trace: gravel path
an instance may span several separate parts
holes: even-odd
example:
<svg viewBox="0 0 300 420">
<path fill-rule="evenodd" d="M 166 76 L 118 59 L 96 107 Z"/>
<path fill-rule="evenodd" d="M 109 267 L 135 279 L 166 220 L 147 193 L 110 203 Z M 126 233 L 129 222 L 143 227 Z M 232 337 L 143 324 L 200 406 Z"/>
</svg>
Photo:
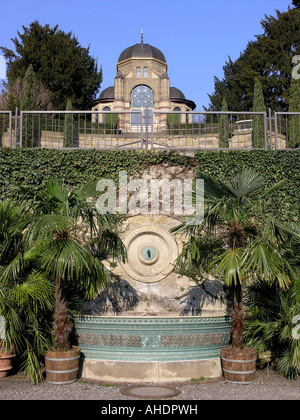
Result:
<svg viewBox="0 0 300 420">
<path fill-rule="evenodd" d="M 282 378 L 270 369 L 257 372 L 255 381 L 249 385 L 239 385 L 226 383 L 222 378 L 202 381 L 197 383 L 179 384 L 171 385 L 181 391 L 176 397 L 169 398 L 169 401 L 190 400 L 300 400 L 300 380 L 295 381 Z M 33 385 L 26 379 L 19 375 L 15 375 L 0 379 L 0 400 L 103 400 L 107 401 L 120 400 L 138 400 L 138 398 L 129 397 L 122 394 L 121 391 L 127 385 L 107 385 L 89 382 L 84 382 L 82 379 L 72 384 L 66 385 L 56 385 L 45 382 L 38 385 Z"/>
</svg>

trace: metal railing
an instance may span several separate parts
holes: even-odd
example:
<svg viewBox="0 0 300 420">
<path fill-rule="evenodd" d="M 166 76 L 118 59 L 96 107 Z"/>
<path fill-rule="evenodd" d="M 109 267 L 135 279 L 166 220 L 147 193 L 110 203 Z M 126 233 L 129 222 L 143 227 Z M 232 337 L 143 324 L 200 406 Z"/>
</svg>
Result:
<svg viewBox="0 0 300 420">
<path fill-rule="evenodd" d="M 97 111 L 20 111 L 20 124 L 19 147 L 35 147 L 68 149 L 73 148 L 82 148 L 109 149 L 128 148 L 143 149 L 143 130 L 138 130 L 137 125 L 142 119 L 142 114 L 140 111 L 128 112 L 124 111 L 116 113 L 107 111 L 103 112 Z"/>
<path fill-rule="evenodd" d="M 7 145 L 8 147 L 12 147 L 12 111 L 0 111 L 0 147 L 3 147 L 3 137 L 6 136 L 8 140 L 7 141 Z"/>
<path fill-rule="evenodd" d="M 263 149 L 268 150 L 271 146 L 268 141 L 267 124 L 267 117 L 265 112 L 169 112 L 154 111 L 152 115 L 151 138 L 151 148 L 155 149 L 163 147 L 173 149 L 222 150 L 235 149 L 239 150 L 246 149 Z"/>
<path fill-rule="evenodd" d="M 295 149 L 300 148 L 300 112 L 274 112 L 275 128 L 275 150 L 286 149 Z"/>
<path fill-rule="evenodd" d="M 300 147 L 300 113 L 275 112 L 273 118 L 269 109 L 268 117 L 266 112 L 166 112 L 149 109 L 142 110 L 122 111 L 24 111 L 18 113 L 17 109 L 14 117 L 11 111 L 0 111 L 0 147 L 41 148 L 70 149 L 74 148 L 115 149 L 208 150 L 231 150 L 258 149 L 265 150 L 296 149 Z"/>
</svg>

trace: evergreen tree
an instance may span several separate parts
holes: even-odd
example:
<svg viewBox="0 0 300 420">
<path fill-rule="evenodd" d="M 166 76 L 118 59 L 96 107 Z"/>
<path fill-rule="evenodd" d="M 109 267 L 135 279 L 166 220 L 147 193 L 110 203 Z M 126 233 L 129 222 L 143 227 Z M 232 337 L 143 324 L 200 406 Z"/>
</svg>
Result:
<svg viewBox="0 0 300 420">
<path fill-rule="evenodd" d="M 296 8 L 300 8 L 300 0 L 293 0 L 292 3 Z"/>
<path fill-rule="evenodd" d="M 253 118 L 253 122 L 252 143 L 254 148 L 265 148 L 265 143 L 264 136 L 265 138 L 264 121 L 264 116 L 254 115 Z M 264 98 L 261 84 L 258 78 L 255 79 L 254 89 L 253 108 L 253 112 L 265 112 L 266 108 L 264 102 Z"/>
<path fill-rule="evenodd" d="M 31 111 L 35 110 L 36 106 L 35 101 L 35 74 L 32 65 L 29 65 L 25 75 L 24 84 L 24 91 L 21 102 L 21 111 Z M 23 136 L 22 134 L 23 145 L 26 147 L 36 147 L 38 142 L 37 133 L 37 119 L 35 114 L 24 114 L 23 125 Z"/>
<path fill-rule="evenodd" d="M 285 12 L 280 12 L 276 9 L 276 16 L 266 16 L 261 22 L 263 33 L 256 36 L 256 40 L 249 42 L 245 49 L 240 55 L 237 60 L 233 61 L 229 58 L 223 68 L 224 76 L 221 80 L 215 77 L 214 92 L 209 95 L 210 100 L 210 104 L 207 110 L 216 111 L 220 111 L 222 106 L 222 99 L 225 95 L 229 110 L 244 111 L 251 111 L 253 104 L 254 81 L 258 76 L 262 84 L 266 107 L 278 111 L 288 111 L 288 99 L 286 94 L 290 88 L 292 69 L 292 57 L 296 55 L 300 55 L 300 8 L 293 8 Z"/>
<path fill-rule="evenodd" d="M 78 127 L 76 122 L 77 120 L 76 116 L 73 114 L 67 113 L 69 114 L 65 114 L 65 118 L 63 138 L 63 147 L 78 147 Z M 67 100 L 66 111 L 71 111 L 73 110 L 72 101 L 70 98 Z"/>
<path fill-rule="evenodd" d="M 222 108 L 223 98 L 226 98 L 227 105 L 229 110 L 234 111 L 245 111 L 245 103 L 240 99 L 247 97 L 245 90 L 247 85 L 240 80 L 240 76 L 244 70 L 243 71 L 242 57 L 234 62 L 230 57 L 223 67 L 224 74 L 224 78 L 221 80 L 214 76 L 214 85 L 215 89 L 213 94 L 208 94 L 210 100 L 210 104 L 208 108 L 204 107 L 205 111 L 220 111 Z"/>
<path fill-rule="evenodd" d="M 89 48 L 85 48 L 81 47 L 76 37 L 71 33 L 66 33 L 58 28 L 58 24 L 54 28 L 50 28 L 49 25 L 41 26 L 38 21 L 35 21 L 27 28 L 23 26 L 24 33 L 18 32 L 18 36 L 12 39 L 16 51 L 0 46 L 7 63 L 7 75 L 9 83 L 13 83 L 18 77 L 22 79 L 29 65 L 32 64 L 37 78 L 52 94 L 51 101 L 54 109 L 65 109 L 67 98 L 71 98 L 74 106 L 78 109 L 86 109 L 90 101 L 94 99 L 102 81 L 102 69 L 98 70 L 98 66 L 96 61 L 89 53 Z"/>
<path fill-rule="evenodd" d="M 291 148 L 300 147 L 300 114 L 298 115 L 294 115 L 289 117 L 288 132 L 288 147 Z M 289 112 L 300 112 L 300 78 L 292 78 L 289 99 Z"/>
<path fill-rule="evenodd" d="M 222 114 L 220 118 L 219 127 L 219 147 L 222 148 L 228 148 L 229 138 L 229 119 L 228 114 Z M 224 96 L 222 103 L 222 112 L 227 112 L 228 110 L 227 103 L 225 98 Z"/>
<path fill-rule="evenodd" d="M 24 91 L 21 103 L 21 110 L 34 110 L 35 108 L 34 92 L 35 76 L 34 72 L 33 67 L 32 65 L 29 65 L 25 75 L 25 82 Z"/>
</svg>

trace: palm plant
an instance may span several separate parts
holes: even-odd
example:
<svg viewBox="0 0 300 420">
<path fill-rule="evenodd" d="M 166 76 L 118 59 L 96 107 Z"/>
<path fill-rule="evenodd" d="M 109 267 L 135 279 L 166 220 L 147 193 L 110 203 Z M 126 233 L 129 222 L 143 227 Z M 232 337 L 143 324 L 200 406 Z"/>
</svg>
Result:
<svg viewBox="0 0 300 420">
<path fill-rule="evenodd" d="M 256 281 L 246 288 L 245 304 L 247 317 L 246 318 L 244 340 L 252 347 L 257 349 L 259 355 L 265 352 L 270 352 L 274 364 L 279 373 L 285 377 L 295 379 L 300 376 L 300 339 L 293 335 L 294 322 L 295 316 L 297 320 L 300 313 L 300 222 L 294 222 L 284 227 L 286 248 L 285 252 L 289 255 L 289 259 L 295 271 L 296 275 L 292 282 L 291 287 L 287 290 L 283 290 L 274 285 L 270 288 L 260 281 Z"/>
<path fill-rule="evenodd" d="M 53 292 L 53 285 L 41 270 L 36 262 L 26 260 L 27 245 L 24 232 L 32 220 L 32 215 L 27 212 L 25 207 L 17 204 L 10 200 L 0 201 L 0 315 L 4 317 L 6 326 L 5 343 L 6 351 L 13 350 L 21 360 L 21 367 L 34 384 L 41 380 L 41 366 L 40 362 L 43 354 L 45 343 L 50 335 L 50 324 L 47 319 L 54 309 Z"/>
<path fill-rule="evenodd" d="M 294 327 L 293 318 L 300 313 L 300 301 L 299 297 L 300 283 L 299 278 L 298 281 L 294 281 L 288 290 L 283 290 L 274 285 L 271 287 L 260 281 L 258 281 L 246 288 L 245 299 L 246 312 L 247 316 L 246 318 L 244 340 L 249 346 L 258 350 L 258 355 L 262 355 L 266 352 L 270 352 L 272 362 L 279 373 L 285 377 L 291 379 L 295 379 L 299 377 L 300 373 L 300 340 L 293 337 L 292 331 Z"/>
<path fill-rule="evenodd" d="M 127 256 L 122 242 L 114 231 L 114 222 L 111 215 L 97 215 L 92 198 L 96 193 L 96 184 L 81 186 L 69 190 L 64 184 L 53 178 L 46 183 L 41 190 L 37 192 L 23 187 L 18 187 L 18 192 L 31 207 L 35 217 L 28 230 L 30 249 L 25 257 L 29 259 L 37 260 L 46 274 L 55 278 L 55 309 L 52 334 L 53 334 L 53 346 L 61 350 L 70 348 L 70 333 L 73 327 L 68 308 L 68 296 L 75 291 L 81 294 L 82 298 L 90 299 L 96 295 L 103 286 L 107 284 L 109 274 L 102 261 L 103 255 L 109 254 L 120 256 L 124 261 Z M 82 236 L 83 232 L 89 236 L 88 244 L 83 242 Z"/>
<path fill-rule="evenodd" d="M 231 323 L 232 333 L 231 342 L 233 348 L 243 349 L 244 314 L 242 294 L 242 286 L 244 282 L 250 282 L 255 278 L 260 278 L 272 285 L 276 280 L 281 288 L 287 288 L 294 274 L 292 268 L 284 254 L 284 243 L 279 224 L 277 224 L 271 216 L 265 217 L 262 209 L 265 198 L 282 185 L 282 181 L 262 193 L 265 186 L 263 177 L 248 169 L 244 169 L 228 181 L 216 181 L 206 175 L 202 175 L 204 182 L 204 191 L 196 193 L 204 193 L 205 204 L 204 221 L 183 224 L 173 230 L 173 232 L 181 232 L 189 237 L 189 242 L 185 246 L 177 262 L 177 267 L 192 264 L 202 270 L 209 270 L 218 278 L 222 279 L 232 292 L 233 301 Z M 202 246 L 208 241 L 210 242 L 210 247 Z"/>
</svg>

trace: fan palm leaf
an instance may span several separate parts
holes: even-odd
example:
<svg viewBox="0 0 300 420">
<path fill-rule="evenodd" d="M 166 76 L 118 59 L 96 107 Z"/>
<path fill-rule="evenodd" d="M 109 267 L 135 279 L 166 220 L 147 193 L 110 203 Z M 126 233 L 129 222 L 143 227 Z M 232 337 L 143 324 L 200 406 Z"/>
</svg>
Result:
<svg viewBox="0 0 300 420">
<path fill-rule="evenodd" d="M 290 263 L 287 259 L 286 236 L 287 232 L 282 229 L 272 218 L 265 218 L 262 211 L 264 199 L 283 186 L 285 179 L 266 189 L 264 178 L 259 174 L 249 169 L 245 168 L 229 180 L 217 181 L 206 175 L 198 174 L 198 178 L 204 179 L 203 191 L 197 191 L 204 194 L 204 220 L 201 224 L 197 224 L 196 217 L 191 224 L 182 224 L 171 231 L 184 234 L 190 241 L 184 248 L 178 260 L 182 263 L 195 264 L 195 255 L 199 261 L 200 252 L 195 249 L 197 243 L 203 243 L 204 238 L 218 238 L 223 242 L 214 256 L 212 254 L 210 267 L 218 278 L 222 279 L 227 285 L 233 288 L 235 299 L 237 306 L 231 314 L 241 316 L 240 300 L 241 296 L 240 289 L 243 282 L 252 278 L 261 278 L 271 284 L 276 281 L 281 288 L 288 288 L 294 273 Z M 238 336 L 236 343 L 242 343 Z M 196 191 L 193 196 L 195 204 Z"/>
<path fill-rule="evenodd" d="M 124 245 L 114 230 L 114 218 L 109 215 L 98 215 L 95 208 L 94 199 L 96 192 L 96 182 L 73 188 L 69 188 L 56 178 L 52 178 L 38 192 L 22 187 L 14 186 L 24 202 L 29 203 L 35 215 L 35 219 L 31 224 L 26 233 L 30 248 L 25 255 L 26 260 L 38 260 L 43 270 L 55 278 L 56 289 L 55 296 L 56 307 L 53 326 L 54 342 L 61 347 L 69 347 L 68 331 L 71 329 L 69 321 L 64 323 L 61 319 L 68 319 L 68 314 L 66 288 L 80 290 L 85 298 L 93 298 L 107 283 L 109 274 L 102 261 L 103 254 L 109 254 L 115 257 L 120 256 L 124 260 L 126 256 Z M 93 244 L 89 246 L 85 245 L 78 240 L 77 234 L 80 229 L 83 230 L 88 229 Z M 101 239 L 101 251 L 99 251 L 99 243 Z"/>
<path fill-rule="evenodd" d="M 243 266 L 243 248 L 238 248 L 236 249 L 229 249 L 227 250 L 212 261 L 212 265 L 216 265 L 215 271 L 220 277 L 224 279 L 224 283 L 228 286 L 232 286 L 232 285 L 236 286 L 242 283 L 244 279 L 245 273 Z"/>
</svg>

